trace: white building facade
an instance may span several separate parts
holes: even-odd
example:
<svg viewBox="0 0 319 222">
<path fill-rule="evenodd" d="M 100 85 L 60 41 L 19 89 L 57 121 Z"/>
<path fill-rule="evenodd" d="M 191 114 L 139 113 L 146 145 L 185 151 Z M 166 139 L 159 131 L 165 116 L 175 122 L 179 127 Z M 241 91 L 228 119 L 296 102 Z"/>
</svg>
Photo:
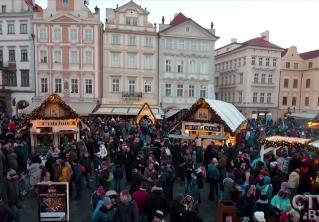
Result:
<svg viewBox="0 0 319 222">
<path fill-rule="evenodd" d="M 265 118 L 267 115 L 274 119 L 277 119 L 278 96 L 279 90 L 280 69 L 282 48 L 269 42 L 269 32 L 265 31 L 260 37 L 249 40 L 243 43 L 237 43 L 237 39 L 232 39 L 232 43 L 216 50 L 216 63 L 215 68 L 216 72 L 215 81 L 216 97 L 217 99 L 232 103 L 248 118 Z"/>
<path fill-rule="evenodd" d="M 136 115 L 139 111 L 144 103 L 148 103 L 155 114 L 160 114 L 158 98 L 158 39 L 156 30 L 156 26 L 148 21 L 149 12 L 144 8 L 138 5 L 133 0 L 123 5 L 114 9 L 106 9 L 106 22 L 103 40 L 103 95 L 102 104 L 99 110 L 95 114 L 120 115 Z"/>
<path fill-rule="evenodd" d="M 189 108 L 200 97 L 211 99 L 215 99 L 214 80 L 215 48 L 215 41 L 219 38 L 215 36 L 215 31 L 212 24 L 210 29 L 205 29 L 191 19 L 186 17 L 182 13 L 178 13 L 169 24 L 165 24 L 164 18 L 162 18 L 162 24 L 159 25 L 159 77 L 160 99 L 161 106 L 166 110 Z"/>
<path fill-rule="evenodd" d="M 0 70 L 0 113 L 6 111 L 10 113 L 15 114 L 21 109 L 30 104 L 35 91 L 34 70 L 34 52 L 32 23 L 33 13 L 37 6 L 33 8 L 32 1 L 24 0 L 1 0 L 0 3 Z"/>
</svg>

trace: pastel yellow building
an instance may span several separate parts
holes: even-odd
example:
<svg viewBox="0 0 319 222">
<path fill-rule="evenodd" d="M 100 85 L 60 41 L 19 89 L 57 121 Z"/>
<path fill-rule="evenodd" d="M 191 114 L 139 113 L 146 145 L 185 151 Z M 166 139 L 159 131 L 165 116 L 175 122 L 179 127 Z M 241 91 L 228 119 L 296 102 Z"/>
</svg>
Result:
<svg viewBox="0 0 319 222">
<path fill-rule="evenodd" d="M 284 51 L 282 55 L 279 94 L 279 116 L 282 116 L 290 110 L 294 116 L 306 117 L 310 118 L 315 116 L 319 111 L 319 88 L 318 90 L 319 82 L 319 50 L 311 51 L 303 53 L 298 53 L 297 48 L 293 46 Z"/>
</svg>

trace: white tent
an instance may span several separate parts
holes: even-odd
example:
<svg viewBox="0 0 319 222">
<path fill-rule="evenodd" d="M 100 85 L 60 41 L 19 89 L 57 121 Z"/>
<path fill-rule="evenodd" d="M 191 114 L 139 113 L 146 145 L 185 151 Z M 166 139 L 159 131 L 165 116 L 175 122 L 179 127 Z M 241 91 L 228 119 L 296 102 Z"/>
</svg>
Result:
<svg viewBox="0 0 319 222">
<path fill-rule="evenodd" d="M 314 147 L 319 148 L 319 140 L 316 140 L 310 143 L 309 144 L 309 145 Z"/>
</svg>

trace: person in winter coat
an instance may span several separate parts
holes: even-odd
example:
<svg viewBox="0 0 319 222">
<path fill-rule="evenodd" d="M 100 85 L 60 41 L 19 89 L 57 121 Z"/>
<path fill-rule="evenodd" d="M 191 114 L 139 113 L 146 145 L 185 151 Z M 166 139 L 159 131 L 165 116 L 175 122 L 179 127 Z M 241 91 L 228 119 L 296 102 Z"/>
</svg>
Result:
<svg viewBox="0 0 319 222">
<path fill-rule="evenodd" d="M 220 173 L 217 167 L 218 163 L 217 159 L 215 158 L 213 158 L 213 159 L 209 165 L 208 164 L 207 173 L 207 181 L 209 185 L 210 189 L 209 194 L 209 200 L 214 200 L 214 195 L 216 195 L 217 200 L 218 198 L 218 184 L 220 176 Z"/>
<path fill-rule="evenodd" d="M 100 186 L 97 188 L 98 189 L 94 191 L 91 196 L 91 202 L 93 210 L 95 210 L 98 203 L 98 202 L 104 198 L 105 192 L 102 186 Z"/>
<path fill-rule="evenodd" d="M 255 205 L 254 200 L 256 193 L 256 187 L 253 185 L 251 185 L 246 194 L 246 195 L 240 197 L 236 204 L 237 214 L 240 218 L 245 217 L 252 219 L 252 214 L 254 206 Z"/>
<path fill-rule="evenodd" d="M 2 181 L 3 177 L 4 169 L 5 165 L 4 167 L 6 157 L 5 156 L 4 152 L 2 151 L 2 147 L 0 144 L 0 181 Z"/>
<path fill-rule="evenodd" d="M 269 202 L 273 196 L 272 193 L 273 190 L 271 182 L 271 178 L 268 176 L 264 176 L 262 182 L 256 184 L 256 188 L 260 195 L 261 194 L 265 194 L 267 197 Z"/>
<path fill-rule="evenodd" d="M 290 190 L 292 195 L 295 195 L 298 187 L 299 185 L 300 174 L 300 170 L 298 168 L 296 169 L 290 173 L 288 182 L 289 184 Z"/>
<path fill-rule="evenodd" d="M 38 163 L 31 163 L 31 164 L 27 166 L 27 168 L 30 178 L 30 185 L 33 187 L 38 183 L 40 182 L 41 173 L 40 164 Z"/>
<path fill-rule="evenodd" d="M 232 198 L 232 194 L 235 190 L 235 186 L 234 175 L 230 173 L 226 173 L 226 177 L 223 181 L 223 200 L 228 201 L 226 200 L 231 200 Z"/>
<path fill-rule="evenodd" d="M 254 212 L 264 212 L 265 217 L 267 218 L 279 216 L 278 212 L 276 212 L 272 206 L 270 204 L 266 195 L 262 194 L 256 202 L 256 203 L 254 207 Z"/>
<path fill-rule="evenodd" d="M 130 194 L 129 194 L 128 190 L 123 190 L 120 194 L 120 200 L 118 204 L 118 206 L 116 210 L 116 217 L 118 221 L 119 222 L 138 222 L 138 208 L 136 203 L 134 199 L 132 199 Z"/>
<path fill-rule="evenodd" d="M 273 207 L 279 212 L 284 212 L 288 209 L 287 208 L 291 207 L 290 196 L 290 192 L 287 190 L 280 190 L 277 195 L 276 195 L 271 199 L 271 203 L 272 207 Z"/>
<path fill-rule="evenodd" d="M 95 209 L 92 215 L 92 222 L 112 222 L 114 221 L 114 217 L 113 206 L 111 199 L 109 197 L 105 196 L 102 200 L 99 200 Z"/>
<path fill-rule="evenodd" d="M 153 217 L 156 210 L 160 210 L 164 213 L 164 217 L 168 212 L 169 206 L 169 202 L 164 193 L 162 187 L 158 186 L 153 186 L 151 192 L 148 199 L 147 200 L 146 205 L 145 212 L 149 221 L 151 221 Z"/>
<path fill-rule="evenodd" d="M 76 184 L 75 185 L 75 187 L 76 193 L 75 200 L 79 200 L 81 195 L 82 183 L 82 175 L 81 166 L 78 162 L 77 160 L 74 160 L 73 164 L 72 162 L 73 169 L 73 173 L 71 179 L 72 183 Z"/>
<path fill-rule="evenodd" d="M 147 200 L 149 196 L 149 194 L 146 189 L 147 187 L 148 186 L 144 183 L 142 183 L 140 189 L 132 194 L 132 198 L 134 199 L 137 204 L 139 213 L 139 221 L 144 221 L 145 219 L 145 209 Z"/>
<path fill-rule="evenodd" d="M 116 191 L 120 191 L 121 189 L 121 182 L 123 178 L 124 175 L 123 170 L 120 164 L 116 163 L 118 164 L 115 164 L 115 169 L 114 167 L 113 173 L 115 184 L 115 189 Z"/>
<path fill-rule="evenodd" d="M 7 158 L 8 168 L 10 169 L 14 169 L 16 172 L 18 169 L 18 163 L 17 158 L 18 158 L 16 153 L 15 153 L 13 148 L 11 144 L 9 144 Z"/>
<path fill-rule="evenodd" d="M 15 216 L 8 206 L 4 203 L 2 198 L 2 194 L 0 192 L 0 217 L 2 222 L 12 222 L 14 220 Z"/>
</svg>

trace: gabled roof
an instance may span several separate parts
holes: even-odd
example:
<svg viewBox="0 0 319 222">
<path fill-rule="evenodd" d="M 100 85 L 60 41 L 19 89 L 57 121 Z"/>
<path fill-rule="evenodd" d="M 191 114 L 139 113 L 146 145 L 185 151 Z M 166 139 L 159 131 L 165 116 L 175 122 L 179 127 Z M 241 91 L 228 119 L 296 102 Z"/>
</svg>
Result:
<svg viewBox="0 0 319 222">
<path fill-rule="evenodd" d="M 301 55 L 299 56 L 306 60 L 315 58 L 319 57 L 319 50 L 313 50 L 315 51 L 311 51 L 298 54 Z"/>
<path fill-rule="evenodd" d="M 130 0 L 130 1 L 123 5 L 113 10 L 117 11 L 122 9 L 130 5 L 131 5 L 141 10 L 146 14 L 149 14 L 149 12 L 144 9 L 139 5 L 132 0 Z"/>
<path fill-rule="evenodd" d="M 171 26 L 175 26 L 181 23 L 182 23 L 188 19 L 186 16 L 184 16 L 181 12 L 179 13 L 178 13 L 170 23 Z"/>
<path fill-rule="evenodd" d="M 40 12 L 43 11 L 42 7 L 37 4 L 34 4 L 33 6 L 33 1 L 31 0 L 25 0 L 25 3 L 30 6 L 34 8 L 32 9 L 36 12 Z"/>
<path fill-rule="evenodd" d="M 281 57 L 284 57 L 288 51 L 288 48 L 287 48 L 281 53 Z"/>
<path fill-rule="evenodd" d="M 282 49 L 284 49 L 280 47 L 260 37 L 256 37 L 258 38 L 254 38 L 247 41 L 243 43 L 241 47 L 252 46 L 262 47 L 267 48 Z"/>
</svg>

